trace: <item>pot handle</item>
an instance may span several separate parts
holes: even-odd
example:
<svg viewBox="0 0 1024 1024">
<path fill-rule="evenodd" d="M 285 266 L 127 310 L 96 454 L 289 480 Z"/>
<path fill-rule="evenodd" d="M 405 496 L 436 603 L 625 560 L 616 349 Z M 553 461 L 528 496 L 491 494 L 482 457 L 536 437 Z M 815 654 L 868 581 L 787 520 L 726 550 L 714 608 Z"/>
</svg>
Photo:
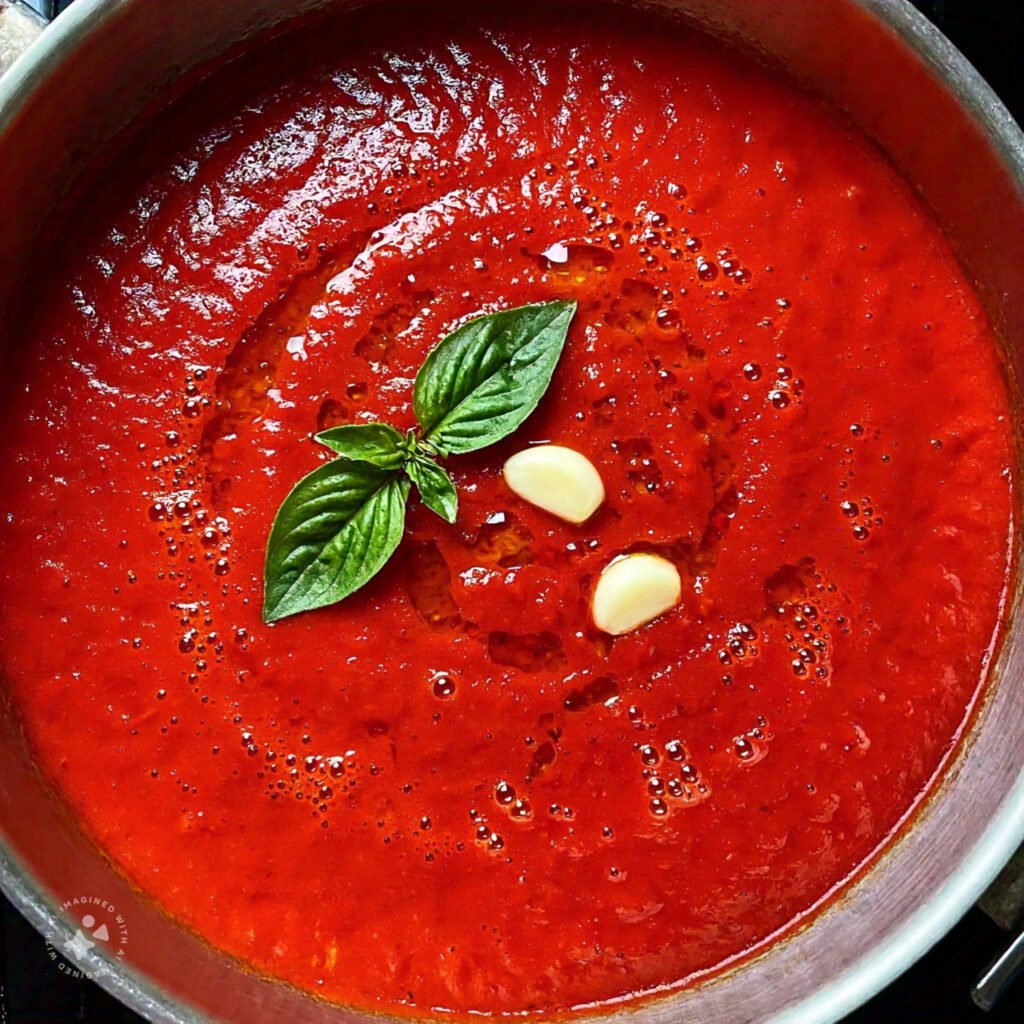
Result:
<svg viewBox="0 0 1024 1024">
<path fill-rule="evenodd" d="M 979 906 L 995 924 L 1011 935 L 1016 934 L 1016 938 L 986 969 L 972 989 L 972 1000 L 982 1009 L 989 1010 L 1024 971 L 1024 847 L 1022 847 L 980 899 Z"/>
<path fill-rule="evenodd" d="M 990 964 L 974 985 L 971 992 L 972 999 L 979 1008 L 986 1011 L 991 1010 L 1002 996 L 1024 971 L 1024 931 L 1021 931 L 1009 947 Z"/>
<path fill-rule="evenodd" d="M 3 0 L 3 3 L 11 6 L 18 5 L 28 8 L 46 22 L 52 21 L 55 17 L 70 5 L 73 0 Z"/>
<path fill-rule="evenodd" d="M 52 19 L 69 6 L 72 0 L 0 0 L 0 74 L 7 70 L 41 33 Z"/>
</svg>

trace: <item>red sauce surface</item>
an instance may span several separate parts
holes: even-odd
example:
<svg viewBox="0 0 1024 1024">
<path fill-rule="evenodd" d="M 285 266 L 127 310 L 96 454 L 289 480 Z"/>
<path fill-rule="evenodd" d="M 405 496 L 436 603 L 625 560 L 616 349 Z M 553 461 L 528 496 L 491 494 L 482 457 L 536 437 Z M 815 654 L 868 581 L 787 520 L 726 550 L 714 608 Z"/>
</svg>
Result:
<svg viewBox="0 0 1024 1024">
<path fill-rule="evenodd" d="M 744 953 L 818 903 L 886 840 L 927 788 L 962 729 L 995 642 L 1007 564 L 1010 501 L 1008 405 L 992 331 L 939 232 L 877 151 L 817 104 L 730 52 L 660 22 L 589 12 L 586 18 L 480 15 L 397 28 L 407 17 L 368 20 L 337 34 L 331 60 L 251 82 L 235 107 L 180 135 L 144 182 L 110 187 L 113 213 L 82 241 L 71 284 L 54 288 L 33 328 L 18 396 L 6 413 L 0 553 L 0 659 L 42 768 L 119 868 L 184 924 L 263 971 L 347 1004 L 397 1011 L 557 1011 L 681 984 Z M 411 380 L 431 345 L 470 315 L 559 296 L 580 300 L 566 352 L 542 406 L 507 444 L 449 463 L 463 503 L 452 528 L 414 502 L 401 552 L 371 585 L 341 605 L 265 627 L 260 621 L 262 554 L 274 512 L 294 482 L 328 455 L 310 437 L 327 424 L 380 419 L 411 426 Z M 592 631 L 587 610 L 594 577 L 614 555 L 642 548 L 668 554 L 685 576 L 682 607 L 614 642 Z M 521 502 L 504 487 L 499 470 L 509 453 L 543 439 L 582 450 L 602 472 L 609 499 L 592 521 L 575 528 Z M 566 263 L 544 257 L 557 242 L 569 249 Z"/>
</svg>

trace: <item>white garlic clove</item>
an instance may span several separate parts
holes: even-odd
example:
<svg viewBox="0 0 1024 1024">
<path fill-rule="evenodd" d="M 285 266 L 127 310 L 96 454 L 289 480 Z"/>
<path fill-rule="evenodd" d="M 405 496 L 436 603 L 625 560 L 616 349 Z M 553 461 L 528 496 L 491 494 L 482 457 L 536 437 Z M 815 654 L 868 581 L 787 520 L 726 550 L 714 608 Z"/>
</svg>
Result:
<svg viewBox="0 0 1024 1024">
<path fill-rule="evenodd" d="M 681 579 L 678 571 L 671 561 L 657 555 L 638 553 L 620 557 L 609 563 L 601 573 L 593 594 L 591 610 L 594 623 L 601 631 L 614 635 L 621 635 L 632 631 L 650 622 L 678 604 L 681 598 Z"/>
<path fill-rule="evenodd" d="M 520 451 L 508 459 L 503 469 L 504 479 L 511 490 L 521 498 L 567 521 L 579 524 L 588 519 L 604 501 L 605 493 L 603 483 L 597 469 L 584 455 L 572 449 L 556 445 L 541 445 Z"/>
</svg>

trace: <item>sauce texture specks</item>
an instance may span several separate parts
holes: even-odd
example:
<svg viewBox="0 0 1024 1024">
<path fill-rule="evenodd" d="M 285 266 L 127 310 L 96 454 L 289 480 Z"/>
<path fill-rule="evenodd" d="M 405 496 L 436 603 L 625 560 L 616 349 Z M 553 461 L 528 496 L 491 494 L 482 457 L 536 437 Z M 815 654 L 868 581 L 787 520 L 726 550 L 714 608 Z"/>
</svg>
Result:
<svg viewBox="0 0 1024 1024">
<path fill-rule="evenodd" d="M 816 905 L 878 848 L 924 792 L 962 729 L 995 642 L 1006 573 L 1011 496 L 1008 409 L 993 332 L 937 229 L 873 148 L 815 102 L 706 39 L 623 11 L 562 19 L 553 13 L 443 15 L 403 30 L 413 15 L 364 16 L 336 35 L 333 55 L 263 80 L 267 59 L 250 70 L 238 102 L 189 137 L 182 117 L 158 144 L 170 155 L 144 178 L 113 185 L 100 230 L 83 233 L 70 282 L 56 287 L 34 321 L 5 433 L 0 561 L 0 660 L 39 761 L 89 831 L 126 875 L 181 921 L 260 970 L 344 1003 L 396 1012 L 558 1012 L 676 985 L 733 960 Z M 335 424 L 376 420 L 411 427 L 411 383 L 430 346 L 471 315 L 559 297 L 580 303 L 563 356 L 542 405 L 507 442 L 446 463 L 460 491 L 460 517 L 451 527 L 413 500 L 403 547 L 373 582 L 339 605 L 265 626 L 260 619 L 263 550 L 274 512 L 294 482 L 328 456 L 311 435 Z M 595 631 L 588 612 L 595 580 L 613 557 L 640 550 L 670 559 L 683 578 L 682 604 L 636 632 L 614 638 Z M 589 458 L 604 480 L 605 503 L 579 526 L 516 498 L 501 478 L 507 457 L 538 441 L 567 446 Z"/>
</svg>

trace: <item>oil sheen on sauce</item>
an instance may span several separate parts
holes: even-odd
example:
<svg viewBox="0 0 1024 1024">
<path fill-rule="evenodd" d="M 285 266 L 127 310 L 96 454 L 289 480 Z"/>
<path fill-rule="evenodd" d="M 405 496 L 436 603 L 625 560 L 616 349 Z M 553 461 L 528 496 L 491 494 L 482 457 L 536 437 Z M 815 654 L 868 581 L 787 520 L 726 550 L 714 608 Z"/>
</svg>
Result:
<svg viewBox="0 0 1024 1024">
<path fill-rule="evenodd" d="M 657 21 L 550 6 L 555 12 L 417 17 L 366 14 L 295 53 L 282 41 L 143 139 L 68 242 L 68 265 L 25 328 L 28 351 L 5 415 L 0 580 L 0 659 L 39 764 L 117 867 L 173 916 L 257 969 L 346 1004 L 412 1015 L 430 1010 L 554 1013 L 681 985 L 738 958 L 821 902 L 884 842 L 927 788 L 962 730 L 996 641 L 1007 563 L 1011 487 L 1008 406 L 992 330 L 939 232 L 876 150 L 817 103 L 708 40 Z M 507 444 L 449 462 L 462 502 L 451 528 L 413 501 L 401 551 L 372 584 L 342 604 L 266 627 L 260 622 L 262 557 L 274 511 L 294 482 L 326 456 L 310 435 L 333 424 L 379 419 L 410 427 L 412 378 L 430 347 L 469 315 L 567 296 L 580 302 L 565 354 L 543 404 Z M 587 608 L 594 577 L 614 555 L 638 549 L 671 557 L 685 578 L 683 606 L 645 628 L 614 640 L 592 631 Z M 609 498 L 591 522 L 573 527 L 515 499 L 499 475 L 508 454 L 542 439 L 579 449 L 601 470 Z"/>
</svg>

